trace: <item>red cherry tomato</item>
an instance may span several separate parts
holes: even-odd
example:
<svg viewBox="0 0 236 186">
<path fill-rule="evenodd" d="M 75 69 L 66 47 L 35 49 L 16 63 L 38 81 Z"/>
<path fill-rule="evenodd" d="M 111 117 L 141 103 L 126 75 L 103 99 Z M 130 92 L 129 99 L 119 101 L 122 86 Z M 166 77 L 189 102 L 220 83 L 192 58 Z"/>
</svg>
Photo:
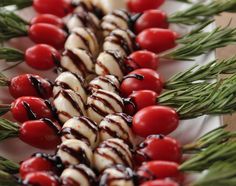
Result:
<svg viewBox="0 0 236 186">
<path fill-rule="evenodd" d="M 41 99 L 42 98 L 30 97 L 19 97 L 21 98 L 17 98 L 11 105 L 11 111 L 13 116 L 17 121 L 21 122 L 25 122 L 29 120 L 34 120 L 38 119 L 45 118 L 53 119 L 53 116 L 51 108 L 48 107 L 50 106 L 46 104 L 45 100 Z"/>
<path fill-rule="evenodd" d="M 134 117 L 133 118 L 133 123 L 132 128 L 134 133 L 142 137 L 146 137 L 150 135 L 160 134 L 167 135 L 174 131 L 178 126 L 179 124 L 179 117 L 175 110 L 169 107 L 161 106 L 151 106 L 143 109 L 136 113 Z"/>
<path fill-rule="evenodd" d="M 135 32 L 138 33 L 139 33 L 146 29 L 151 28 L 162 28 L 167 29 L 169 27 L 169 23 L 168 22 L 166 13 L 160 10 L 149 10 L 145 12 L 144 12 L 135 23 Z"/>
<path fill-rule="evenodd" d="M 43 157 L 32 157 L 28 159 L 27 160 L 22 162 L 20 166 L 20 170 L 19 171 L 21 178 L 25 178 L 27 174 L 39 171 L 55 172 L 55 168 L 52 162 Z"/>
<path fill-rule="evenodd" d="M 29 74 L 24 74 L 15 77 L 11 79 L 9 86 L 9 91 L 11 95 L 15 98 L 18 98 L 24 96 L 32 96 L 44 98 L 48 99 L 49 98 L 52 96 L 52 87 L 51 83 L 47 80 L 37 75 Z"/>
<path fill-rule="evenodd" d="M 148 137 L 147 137 L 145 141 L 139 145 L 136 151 L 137 152 L 137 156 L 141 156 L 142 157 L 137 159 L 142 159 L 145 161 L 161 160 L 174 162 L 179 163 L 181 162 L 182 155 L 181 146 L 178 141 L 170 137 L 166 137 L 161 135 L 152 135 Z"/>
<path fill-rule="evenodd" d="M 28 65 L 35 69 L 40 70 L 48 70 L 54 67 L 57 61 L 60 61 L 60 53 L 54 48 L 49 45 L 43 44 L 37 44 L 32 47 L 28 48 L 25 53 L 25 60 Z"/>
<path fill-rule="evenodd" d="M 58 49 L 62 49 L 64 46 L 64 45 L 67 35 L 64 31 L 56 26 L 50 24 L 42 23 L 38 23 L 33 25 L 29 28 L 29 35 L 30 39 L 36 43 L 45 44 L 46 44 L 50 45 Z"/>
<path fill-rule="evenodd" d="M 133 115 L 138 111 L 146 107 L 156 105 L 157 102 L 156 101 L 158 94 L 156 92 L 149 90 L 140 90 L 142 91 L 137 91 L 133 92 L 129 97 L 131 102 L 129 105 L 129 101 L 125 106 L 126 114 Z"/>
<path fill-rule="evenodd" d="M 142 183 L 148 181 L 157 179 L 172 178 L 176 179 L 180 177 L 181 174 L 178 168 L 179 168 L 179 164 L 173 162 L 163 161 L 152 161 L 150 162 L 144 163 L 143 165 L 138 168 L 137 173 L 139 178 L 139 182 Z"/>
<path fill-rule="evenodd" d="M 141 51 L 137 51 L 132 53 L 127 59 L 125 62 L 128 67 L 133 70 L 135 70 L 141 68 L 147 68 L 155 70 L 157 70 L 159 62 L 159 60 L 158 56 L 154 53 L 148 51 L 142 50 Z"/>
<path fill-rule="evenodd" d="M 63 20 L 60 18 L 54 15 L 50 14 L 42 14 L 38 15 L 31 20 L 31 25 L 39 23 L 45 23 L 50 24 L 56 26 L 60 28 L 64 28 L 65 25 L 64 24 Z"/>
<path fill-rule="evenodd" d="M 142 31 L 136 38 L 136 41 L 137 45 L 141 47 L 141 49 L 145 49 L 151 51 L 155 53 L 160 53 L 173 48 L 177 46 L 176 39 L 178 38 L 177 33 L 174 32 L 168 29 L 152 28 Z"/>
<path fill-rule="evenodd" d="M 126 0 L 126 3 L 128 8 L 130 12 L 137 13 L 143 12 L 147 10 L 154 9 L 155 9 L 162 5 L 165 1 L 166 0 Z"/>
<path fill-rule="evenodd" d="M 59 180 L 57 176 L 53 174 L 47 172 L 43 172 L 37 171 L 39 172 L 35 172 L 27 174 L 24 180 L 23 179 L 23 184 L 25 185 L 29 185 L 46 186 L 60 186 Z"/>
<path fill-rule="evenodd" d="M 128 74 L 124 79 L 121 85 L 121 91 L 122 95 L 126 97 L 133 93 L 134 91 L 143 90 L 151 90 L 157 93 L 157 94 L 161 93 L 161 92 L 163 88 L 163 84 L 159 74 L 155 71 L 150 69 L 138 69 Z"/>
<path fill-rule="evenodd" d="M 41 119 L 43 120 L 39 120 L 29 121 L 25 122 L 21 125 L 19 133 L 19 138 L 26 143 L 34 147 L 42 149 L 55 149 L 60 142 L 60 138 L 58 135 L 60 128 L 59 124 L 55 123 L 48 119 Z"/>
<path fill-rule="evenodd" d="M 51 14 L 61 17 L 67 16 L 66 15 L 73 11 L 73 9 L 71 5 L 70 1 L 66 0 L 33 0 L 33 6 L 35 10 L 41 14 L 45 14 L 46 13 Z"/>
<path fill-rule="evenodd" d="M 178 183 L 168 179 L 164 179 L 166 180 L 157 180 L 146 182 L 140 185 L 143 186 L 179 186 L 179 184 Z"/>
</svg>

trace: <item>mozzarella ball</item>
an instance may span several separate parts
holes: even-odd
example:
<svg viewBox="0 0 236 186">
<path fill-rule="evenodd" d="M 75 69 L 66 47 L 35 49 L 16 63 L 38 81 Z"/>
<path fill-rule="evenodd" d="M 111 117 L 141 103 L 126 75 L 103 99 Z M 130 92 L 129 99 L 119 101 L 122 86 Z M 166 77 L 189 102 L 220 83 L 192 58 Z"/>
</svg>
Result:
<svg viewBox="0 0 236 186">
<path fill-rule="evenodd" d="M 62 163 L 66 166 L 81 164 L 84 164 L 90 167 L 91 166 L 93 165 L 93 156 L 92 149 L 84 142 L 80 140 L 72 139 L 71 139 L 63 142 L 59 147 L 56 155 L 61 159 Z"/>
<path fill-rule="evenodd" d="M 70 119 L 74 117 L 82 116 L 86 116 L 86 111 L 84 102 L 80 95 L 75 92 L 71 90 L 60 90 L 56 96 L 55 95 L 53 103 L 57 111 L 58 116 L 61 122 L 63 122 L 63 123 Z"/>
<path fill-rule="evenodd" d="M 94 164 L 95 168 L 99 171 L 102 171 L 107 168 L 113 165 L 120 164 L 130 167 L 132 167 L 132 155 L 128 146 L 123 140 L 115 138 L 111 139 L 109 139 L 103 142 L 95 149 L 94 154 Z"/>
<path fill-rule="evenodd" d="M 87 106 L 88 110 L 87 108 L 88 117 L 94 121 L 98 123 L 106 116 L 110 114 L 122 112 L 124 107 L 123 101 L 121 97 L 118 95 L 114 93 L 108 91 L 102 90 L 98 90 L 88 97 Z"/>
<path fill-rule="evenodd" d="M 75 117 L 68 120 L 63 126 L 61 132 L 62 137 L 62 141 L 65 141 L 69 139 L 77 139 L 85 142 L 90 146 L 93 148 L 94 148 L 98 145 L 99 141 L 98 127 L 97 124 L 88 118 L 83 116 L 81 117 Z"/>
</svg>

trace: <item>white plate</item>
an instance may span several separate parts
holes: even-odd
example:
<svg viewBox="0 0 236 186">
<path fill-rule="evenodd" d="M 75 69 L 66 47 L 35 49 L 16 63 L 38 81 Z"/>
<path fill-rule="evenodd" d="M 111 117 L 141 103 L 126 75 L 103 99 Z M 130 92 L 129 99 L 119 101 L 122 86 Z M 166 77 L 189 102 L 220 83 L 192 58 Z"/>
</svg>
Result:
<svg viewBox="0 0 236 186">
<path fill-rule="evenodd" d="M 191 120 L 182 121 L 177 131 L 176 131 L 171 135 L 178 139 L 184 144 L 190 142 L 199 137 L 205 133 L 221 125 L 221 117 L 218 116 L 214 117 L 204 116 L 199 118 Z M 17 139 L 10 139 L 0 143 L 0 155 L 19 162 L 30 156 L 32 153 L 37 152 L 42 150 L 33 148 L 21 142 Z M 194 62 L 185 61 L 187 62 L 181 62 L 181 61 L 162 64 L 158 70 L 166 79 L 174 74 L 185 70 L 196 64 L 202 65 L 207 63 L 215 59 L 215 53 L 213 52 L 206 55 L 199 57 Z M 56 74 L 51 71 L 46 72 L 42 72 L 36 71 L 28 67 L 23 63 L 16 68 L 5 73 L 9 77 L 13 77 L 19 74 L 27 72 L 39 74 L 52 80 L 56 78 Z M 169 13 L 182 9 L 186 8 L 186 4 L 179 3 L 172 1 L 168 1 L 160 8 Z M 117 7 L 124 7 L 124 0 L 101 0 L 104 5 L 106 5 L 107 10 Z M 27 38 L 22 38 L 10 43 L 12 47 L 13 46 L 23 49 L 27 48 L 31 44 Z M 3 89 L 1 87 L 0 92 L 0 100 L 4 103 L 11 103 L 12 99 L 8 93 L 7 88 Z M 33 16 L 31 8 L 21 11 L 20 14 L 25 18 L 29 19 Z M 186 28 L 179 27 L 175 25 L 170 27 L 180 33 L 186 32 Z M 7 67 L 3 61 L 0 65 L 0 69 Z M 213 30 L 211 29 L 215 26 L 213 25 L 208 28 L 208 30 Z"/>
</svg>

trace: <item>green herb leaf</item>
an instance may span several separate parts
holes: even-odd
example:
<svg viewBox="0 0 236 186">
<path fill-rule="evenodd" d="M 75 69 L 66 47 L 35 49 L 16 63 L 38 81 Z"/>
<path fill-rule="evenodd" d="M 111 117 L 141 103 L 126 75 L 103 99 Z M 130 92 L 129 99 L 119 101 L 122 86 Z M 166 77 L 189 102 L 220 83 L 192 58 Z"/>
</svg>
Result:
<svg viewBox="0 0 236 186">
<path fill-rule="evenodd" d="M 215 83 L 207 83 L 205 82 L 201 83 L 197 83 L 190 86 L 183 86 L 177 89 L 173 90 L 167 91 L 160 95 L 157 101 L 161 105 L 171 106 L 171 107 L 175 108 L 179 115 L 181 119 L 189 119 L 198 117 L 204 115 L 213 115 L 226 114 L 230 114 L 236 111 L 236 75 L 233 76 L 217 82 Z"/>
<path fill-rule="evenodd" d="M 234 162 L 230 162 L 232 163 L 222 161 L 217 163 L 216 163 L 210 167 L 204 175 L 204 176 L 200 178 L 197 182 L 193 183 L 192 186 L 235 186 L 236 184 L 236 163 Z"/>
<path fill-rule="evenodd" d="M 172 15 L 168 18 L 168 21 L 171 23 L 176 23 L 180 24 L 193 25 L 201 23 L 206 21 L 213 16 L 221 13 L 227 11 L 232 12 L 236 11 L 236 0 L 214 0 L 207 3 L 197 3 L 192 6 L 186 10 L 180 11 Z"/>
<path fill-rule="evenodd" d="M 1 42 L 17 37 L 27 36 L 28 34 L 28 27 L 27 29 L 28 22 L 25 21 L 18 16 L 13 12 L 7 11 L 3 9 L 0 9 L 0 42 Z"/>
<path fill-rule="evenodd" d="M 231 57 L 233 58 L 222 60 L 215 60 L 203 66 L 198 66 L 200 65 L 195 66 L 184 72 L 179 73 L 170 78 L 166 83 L 165 86 L 166 89 L 175 89 L 181 86 L 187 86 L 192 84 L 198 81 L 213 80 L 217 78 L 219 74 L 232 74 L 236 73 L 236 57 Z"/>
<path fill-rule="evenodd" d="M 212 145 L 199 153 L 195 155 L 191 158 L 183 163 L 179 168 L 182 171 L 193 171 L 200 172 L 206 170 L 211 166 L 216 163 L 220 161 L 229 162 L 229 163 L 234 162 L 236 161 L 236 142 L 234 141 L 230 141 L 222 144 L 218 144 Z"/>
<path fill-rule="evenodd" d="M 213 130 L 201 137 L 197 140 L 196 141 L 191 143 L 184 146 L 183 145 L 183 149 L 184 153 L 196 153 L 203 150 L 208 147 L 212 145 L 216 145 L 219 144 L 224 143 L 235 138 L 236 138 L 236 132 L 226 131 L 225 128 L 227 126 L 223 126 L 218 128 L 214 130 Z"/>
<path fill-rule="evenodd" d="M 15 177 L 10 174 L 3 171 L 0 171 L 0 185 L 3 186 L 20 186 L 20 185 Z"/>
<path fill-rule="evenodd" d="M 19 134 L 19 125 L 16 123 L 14 123 L 8 120 L 1 118 L 0 119 L 0 141 L 5 139 L 13 137 L 17 137 Z"/>
<path fill-rule="evenodd" d="M 8 48 L 2 47 L 4 48 L 0 48 L 0 59 L 4 60 L 8 62 L 16 62 L 23 61 L 24 59 L 24 53 L 22 51 L 12 48 Z"/>
<path fill-rule="evenodd" d="M 236 28 L 228 28 L 230 27 L 222 28 L 218 27 L 211 32 L 197 32 L 192 34 L 192 33 L 178 40 L 178 42 L 180 45 L 178 48 L 173 50 L 168 53 L 161 56 L 161 57 L 165 59 L 178 60 L 193 60 L 193 58 L 206 53 L 215 49 L 218 48 L 224 47 L 231 44 L 235 44 L 236 42 Z"/>
<path fill-rule="evenodd" d="M 10 82 L 6 76 L 4 76 L 1 72 L 0 75 L 0 86 L 9 86 Z"/>
<path fill-rule="evenodd" d="M 0 156 L 0 170 L 11 174 L 17 174 L 19 171 L 19 164 L 16 163 L 12 161 L 6 159 Z"/>
<path fill-rule="evenodd" d="M 19 9 L 22 9 L 27 7 L 32 6 L 33 2 L 32 0 L 0 0 L 0 7 L 11 6 L 16 6 L 18 10 Z"/>
</svg>

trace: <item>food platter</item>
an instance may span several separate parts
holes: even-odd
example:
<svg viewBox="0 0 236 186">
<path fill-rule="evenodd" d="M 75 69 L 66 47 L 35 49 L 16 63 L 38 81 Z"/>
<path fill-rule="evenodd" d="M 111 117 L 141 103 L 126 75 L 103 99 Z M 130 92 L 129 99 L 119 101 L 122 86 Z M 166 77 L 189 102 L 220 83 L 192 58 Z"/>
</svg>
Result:
<svg viewBox="0 0 236 186">
<path fill-rule="evenodd" d="M 195 139 L 201 136 L 205 133 L 213 129 L 218 127 L 222 124 L 222 120 L 220 116 L 205 116 L 190 120 L 182 121 L 179 128 L 171 135 L 178 139 L 184 144 L 191 142 Z M 0 143 L 0 154 L 5 157 L 18 162 L 25 159 L 35 152 L 42 151 L 29 146 L 22 142 L 17 139 L 10 139 Z M 197 64 L 203 65 L 215 59 L 216 57 L 214 52 L 212 52 L 199 57 L 194 61 L 162 62 L 163 63 L 158 70 L 162 75 L 166 79 L 177 73 L 189 68 Z M 51 70 L 46 72 L 44 71 L 42 72 L 34 70 L 28 67 L 23 63 L 18 66 L 18 67 L 5 72 L 3 73 L 8 77 L 15 77 L 13 76 L 27 72 L 38 74 L 48 78 L 53 81 L 57 75 L 56 73 Z M 168 1 L 165 5 L 160 8 L 164 10 L 169 13 L 186 8 L 188 5 L 181 3 L 173 1 Z M 115 8 L 124 8 L 124 0 L 101 0 L 107 11 L 109 11 Z M 33 44 L 26 38 L 21 38 L 12 41 L 6 44 L 23 50 Z M 0 100 L 4 103 L 11 103 L 12 99 L 8 93 L 7 94 L 7 89 L 0 89 Z M 18 12 L 21 16 L 28 20 L 35 15 L 34 14 L 31 8 L 27 8 Z M 184 33 L 190 29 L 186 27 L 181 26 L 171 25 L 172 29 L 173 29 L 179 33 Z M 3 69 L 9 66 L 9 64 L 1 63 L 0 65 L 0 69 Z M 207 28 L 210 32 L 214 27 L 214 23 Z M 7 115 L 4 117 L 12 119 Z"/>
</svg>

